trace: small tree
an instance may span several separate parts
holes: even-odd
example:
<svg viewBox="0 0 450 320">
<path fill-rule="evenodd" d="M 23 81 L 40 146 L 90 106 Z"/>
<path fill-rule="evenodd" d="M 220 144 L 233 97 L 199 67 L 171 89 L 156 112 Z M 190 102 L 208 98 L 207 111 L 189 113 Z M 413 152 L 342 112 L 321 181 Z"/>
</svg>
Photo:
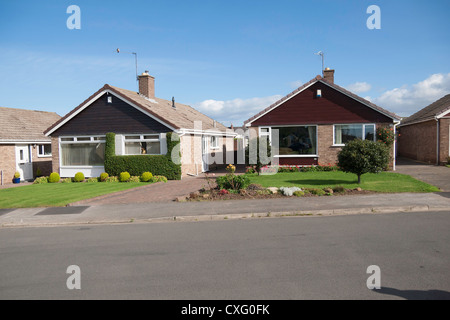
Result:
<svg viewBox="0 0 450 320">
<path fill-rule="evenodd" d="M 259 175 L 263 166 L 270 164 L 271 160 L 271 147 L 269 142 L 267 138 L 262 138 L 262 140 L 258 137 L 250 140 L 248 145 L 245 150 L 245 157 L 246 165 L 253 166 L 255 170 Z"/>
<path fill-rule="evenodd" d="M 342 149 L 338 155 L 338 165 L 344 172 L 348 172 L 356 174 L 358 178 L 358 184 L 361 184 L 361 175 L 368 173 L 378 173 L 383 171 L 388 166 L 390 157 L 389 156 L 389 149 L 383 142 L 375 142 L 368 140 L 363 140 L 357 139 L 350 142 Z"/>
</svg>

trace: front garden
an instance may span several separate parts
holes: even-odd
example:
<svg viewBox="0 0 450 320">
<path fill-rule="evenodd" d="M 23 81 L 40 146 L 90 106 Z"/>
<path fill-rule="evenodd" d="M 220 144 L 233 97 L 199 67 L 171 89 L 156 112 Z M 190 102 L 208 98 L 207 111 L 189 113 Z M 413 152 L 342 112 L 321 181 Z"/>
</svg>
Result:
<svg viewBox="0 0 450 320">
<path fill-rule="evenodd" d="M 145 172 L 140 176 L 132 176 L 127 172 L 122 172 L 117 176 L 110 176 L 106 173 L 102 173 L 99 177 L 85 178 L 83 173 L 79 172 L 72 178 L 65 178 L 61 179 L 58 173 L 53 173 L 47 176 L 37 178 L 32 185 L 18 187 L 5 189 L 0 190 L 0 208 L 16 208 L 65 206 L 71 203 L 103 195 L 126 190 L 151 184 L 161 182 L 167 182 L 167 178 L 163 176 L 154 176 L 149 172 Z"/>
</svg>

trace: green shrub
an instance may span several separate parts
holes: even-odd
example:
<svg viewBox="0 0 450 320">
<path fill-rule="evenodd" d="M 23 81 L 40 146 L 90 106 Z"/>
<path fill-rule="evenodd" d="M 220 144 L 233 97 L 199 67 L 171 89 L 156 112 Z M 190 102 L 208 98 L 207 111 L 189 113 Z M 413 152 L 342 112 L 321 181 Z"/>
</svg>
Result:
<svg viewBox="0 0 450 320">
<path fill-rule="evenodd" d="M 117 176 L 110 176 L 104 180 L 106 181 L 104 182 L 112 183 L 119 182 L 119 180 Z"/>
<path fill-rule="evenodd" d="M 216 182 L 220 190 L 221 189 L 225 189 L 230 190 L 228 189 L 238 190 L 247 188 L 247 186 L 249 186 L 251 182 L 249 177 L 245 175 L 240 175 L 228 174 L 224 176 L 220 176 L 216 178 Z"/>
<path fill-rule="evenodd" d="M 83 182 L 85 179 L 85 177 L 83 173 L 81 172 L 77 172 L 74 177 L 73 181 L 76 182 Z"/>
<path fill-rule="evenodd" d="M 109 177 L 108 173 L 104 172 L 105 173 L 101 173 L 100 177 L 100 181 L 103 182 L 105 182 L 108 178 Z"/>
<path fill-rule="evenodd" d="M 52 172 L 49 177 L 48 180 L 49 183 L 56 183 L 60 181 L 60 175 L 58 173 L 54 172 Z"/>
<path fill-rule="evenodd" d="M 141 175 L 140 180 L 143 182 L 147 182 L 151 181 L 153 177 L 152 173 L 148 172 L 145 172 Z"/>
<path fill-rule="evenodd" d="M 321 189 L 316 188 L 312 188 L 310 189 L 309 190 L 309 191 L 311 194 L 320 196 L 325 195 L 325 191 Z"/>
<path fill-rule="evenodd" d="M 105 158 L 105 171 L 111 176 L 116 176 L 125 171 L 130 173 L 130 175 L 139 176 L 144 172 L 150 172 L 154 175 L 162 175 L 171 180 L 181 180 L 181 165 L 172 161 L 171 154 L 177 152 L 172 152 L 173 149 L 178 146 L 179 140 L 174 139 L 175 134 L 166 133 L 166 138 L 168 146 L 168 151 L 167 155 L 140 155 L 118 156 L 115 155 L 115 133 L 106 133 Z"/>
<path fill-rule="evenodd" d="M 383 142 L 375 142 L 368 140 L 355 139 L 349 142 L 338 154 L 338 165 L 342 171 L 356 174 L 358 178 L 358 184 L 361 184 L 361 175 L 368 173 L 380 173 L 388 167 L 390 158 L 389 149 Z"/>
<path fill-rule="evenodd" d="M 39 177 L 34 180 L 33 184 L 41 184 L 48 183 L 48 181 L 49 177 L 41 176 L 43 177 Z"/>
<path fill-rule="evenodd" d="M 86 183 L 97 183 L 99 182 L 99 178 L 95 177 L 90 177 L 92 178 L 87 178 L 86 181 Z"/>
<path fill-rule="evenodd" d="M 303 191 L 294 191 L 293 194 L 295 196 L 300 197 L 305 195 L 305 192 Z"/>
<path fill-rule="evenodd" d="M 164 176 L 153 176 L 152 181 L 153 182 L 163 182 L 165 183 L 169 180 Z"/>
<path fill-rule="evenodd" d="M 333 192 L 336 193 L 344 193 L 346 191 L 345 187 L 341 186 L 336 186 L 332 188 Z"/>
<path fill-rule="evenodd" d="M 122 182 L 128 182 L 131 176 L 130 177 L 130 173 L 126 172 L 121 172 L 119 176 L 119 181 Z"/>
<path fill-rule="evenodd" d="M 140 182 L 140 177 L 138 176 L 131 176 L 129 180 L 129 182 Z"/>
<path fill-rule="evenodd" d="M 72 183 L 72 178 L 65 178 L 61 180 L 61 183 Z"/>
</svg>

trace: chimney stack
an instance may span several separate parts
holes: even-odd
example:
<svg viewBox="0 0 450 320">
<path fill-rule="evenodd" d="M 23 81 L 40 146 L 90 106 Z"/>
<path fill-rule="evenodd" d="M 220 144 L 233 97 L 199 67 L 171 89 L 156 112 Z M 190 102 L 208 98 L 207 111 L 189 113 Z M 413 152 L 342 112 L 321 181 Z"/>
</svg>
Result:
<svg viewBox="0 0 450 320">
<path fill-rule="evenodd" d="M 149 74 L 147 70 L 145 72 L 138 76 L 139 86 L 139 93 L 143 95 L 148 98 L 155 98 L 155 78 Z"/>
<path fill-rule="evenodd" d="M 327 81 L 334 84 L 334 76 L 335 70 L 329 69 L 331 68 L 326 68 L 323 72 L 323 78 Z"/>
</svg>

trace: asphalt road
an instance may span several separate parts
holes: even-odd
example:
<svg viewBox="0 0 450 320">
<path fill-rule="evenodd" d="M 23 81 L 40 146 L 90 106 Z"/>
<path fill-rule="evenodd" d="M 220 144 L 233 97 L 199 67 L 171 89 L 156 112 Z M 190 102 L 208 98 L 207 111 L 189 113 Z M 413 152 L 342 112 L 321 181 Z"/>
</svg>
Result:
<svg viewBox="0 0 450 320">
<path fill-rule="evenodd" d="M 178 222 L 166 223 L 38 228 L 0 228 L 0 299 L 226 299 L 283 299 L 450 299 L 450 212 L 427 212 L 322 217 L 256 218 L 251 219 L 208 222 Z M 381 289 L 367 289 L 368 277 L 367 267 L 377 265 L 380 269 Z M 66 283 L 69 278 L 71 284 L 80 283 L 80 289 L 69 290 Z M 79 266 L 79 272 L 67 273 L 67 268 L 72 265 Z"/>
</svg>

